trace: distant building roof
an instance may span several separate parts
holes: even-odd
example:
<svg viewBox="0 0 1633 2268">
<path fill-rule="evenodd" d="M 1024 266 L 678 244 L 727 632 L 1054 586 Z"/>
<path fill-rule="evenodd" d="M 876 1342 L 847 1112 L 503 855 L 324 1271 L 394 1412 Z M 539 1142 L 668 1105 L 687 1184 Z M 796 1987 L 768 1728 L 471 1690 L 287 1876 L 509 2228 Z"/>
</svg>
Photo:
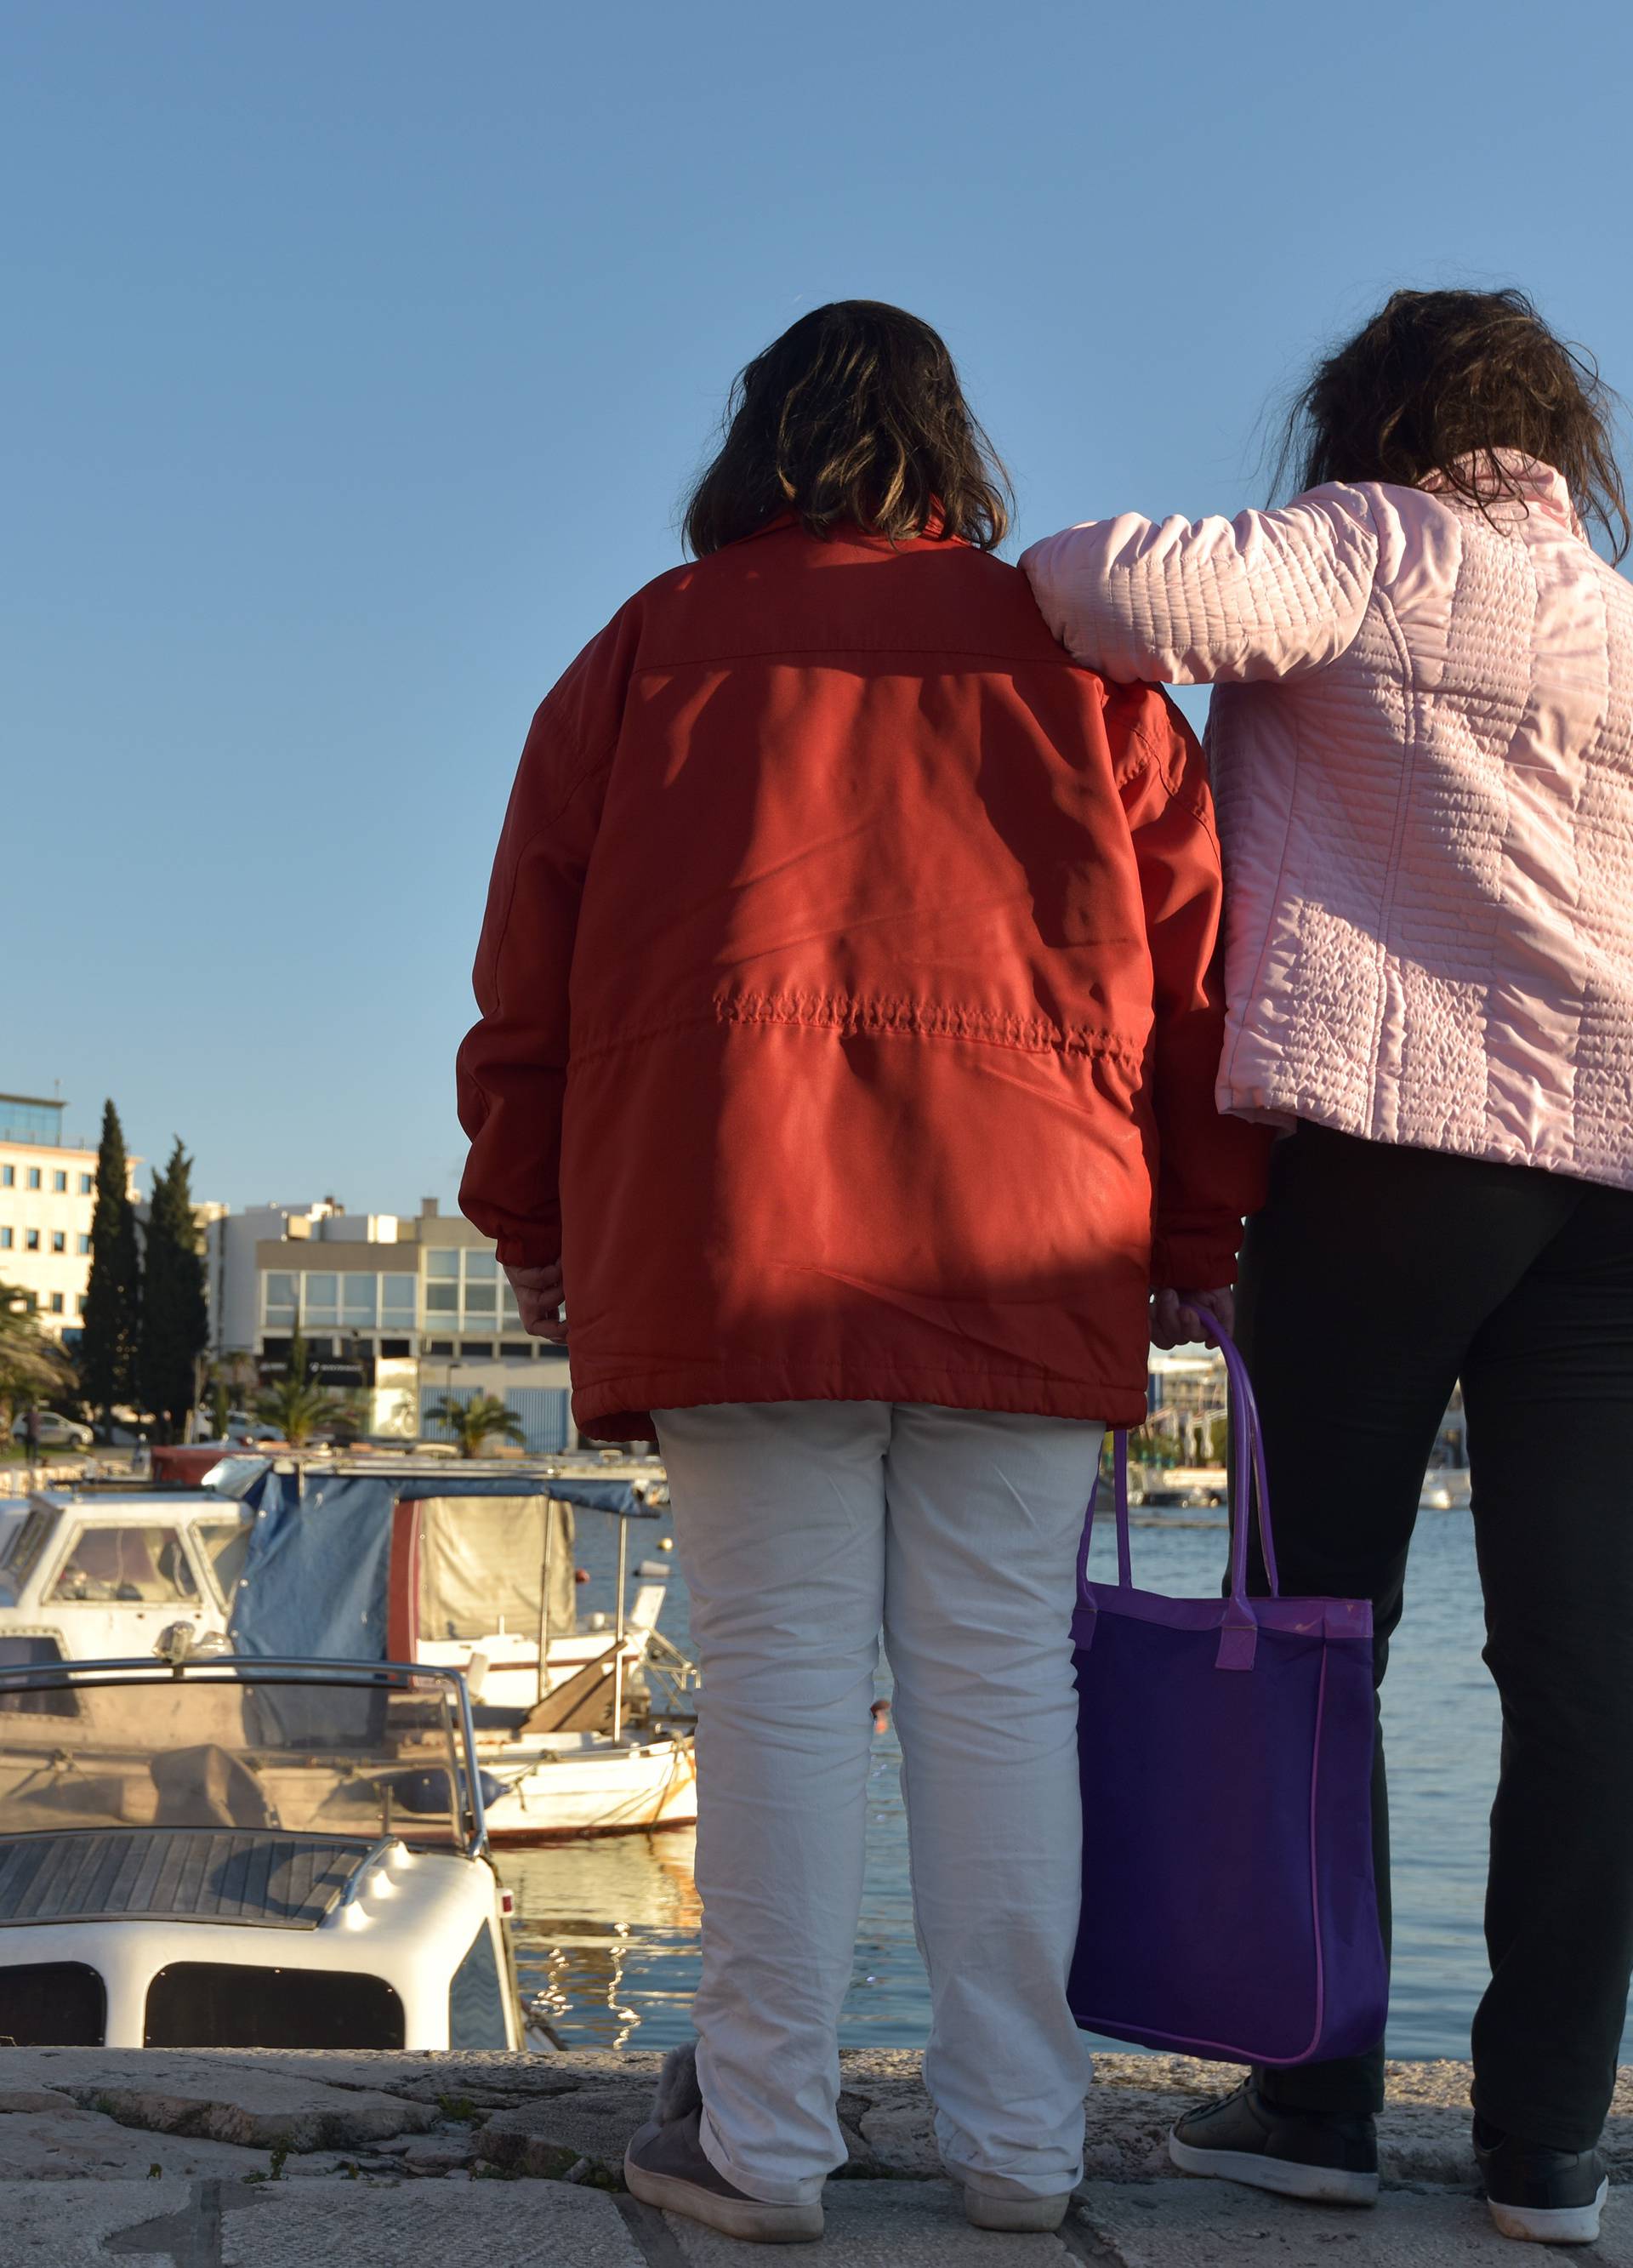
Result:
<svg viewBox="0 0 1633 2268">
<path fill-rule="evenodd" d="M 67 1106 L 62 1100 L 0 1094 L 0 1141 L 61 1147 L 62 1116 Z"/>
</svg>

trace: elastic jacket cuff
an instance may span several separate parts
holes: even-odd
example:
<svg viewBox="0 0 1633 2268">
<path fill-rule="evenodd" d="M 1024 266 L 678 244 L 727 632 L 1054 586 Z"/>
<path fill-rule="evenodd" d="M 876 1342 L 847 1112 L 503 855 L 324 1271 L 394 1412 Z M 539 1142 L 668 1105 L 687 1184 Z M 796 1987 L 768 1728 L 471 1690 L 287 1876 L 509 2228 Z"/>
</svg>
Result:
<svg viewBox="0 0 1633 2268">
<path fill-rule="evenodd" d="M 497 1239 L 497 1253 L 500 1266 L 533 1268 L 548 1266 L 558 1262 L 561 1256 L 561 1239 L 559 1231 L 538 1230 L 502 1233 Z"/>
<path fill-rule="evenodd" d="M 1232 1287 L 1236 1284 L 1242 1224 L 1233 1220 L 1228 1227 L 1206 1233 L 1188 1231 L 1154 1236 L 1150 1266 L 1152 1289 L 1219 1290 Z"/>
</svg>

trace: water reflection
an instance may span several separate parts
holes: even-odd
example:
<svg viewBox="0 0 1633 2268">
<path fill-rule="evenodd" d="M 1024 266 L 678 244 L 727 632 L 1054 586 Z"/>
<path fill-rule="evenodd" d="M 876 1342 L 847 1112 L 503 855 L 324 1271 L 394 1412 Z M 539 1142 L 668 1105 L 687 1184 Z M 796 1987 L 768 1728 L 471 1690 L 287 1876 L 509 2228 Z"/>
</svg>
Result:
<svg viewBox="0 0 1633 2268">
<path fill-rule="evenodd" d="M 1479 1659 L 1484 1634 L 1469 1515 L 1436 1513 L 1419 1522 L 1407 1615 L 1395 1649 L 1385 1699 L 1395 1830 L 1395 1957 L 1390 2029 L 1391 2051 L 1407 2056 L 1466 2056 L 1469 2016 L 1488 1975 L 1481 1926 L 1489 1812 L 1501 1732 L 1496 1694 Z M 694 1833 L 674 1829 L 650 1837 L 621 1837 L 502 1854 L 499 1870 L 517 1894 L 516 1943 L 525 1993 L 540 1992 L 543 2012 L 568 2045 L 666 2047 L 690 2033 L 689 2002 L 697 1980 L 700 1904 L 693 1876 Z M 900 1752 L 891 1730 L 876 1738 L 868 1792 L 869 1851 L 856 1967 L 841 2023 L 845 2045 L 923 2046 L 929 1996 L 913 1933 L 906 1835 L 896 1775 Z M 1167 1524 L 1135 1537 L 1136 1579 L 1152 1588 L 1197 1596 L 1217 1592 L 1224 1535 Z M 584 1521 L 578 1556 L 592 1574 L 585 1609 L 613 1607 L 611 1522 Z M 683 1646 L 690 1627 L 684 1582 L 675 1575 L 660 1626 Z M 1115 1565 L 1109 1523 L 1097 1526 L 1096 1572 L 1109 1577 Z M 1622 2051 L 1633 2057 L 1633 2025 Z"/>
<path fill-rule="evenodd" d="M 702 1910 L 694 1877 L 695 1831 L 679 1827 L 652 1835 L 609 1837 L 497 1854 L 498 1872 L 515 1896 L 514 1938 L 522 1994 L 567 2046 L 613 2049 L 669 2043 L 689 2031 L 688 2005 L 696 1983 L 697 1935 Z"/>
</svg>

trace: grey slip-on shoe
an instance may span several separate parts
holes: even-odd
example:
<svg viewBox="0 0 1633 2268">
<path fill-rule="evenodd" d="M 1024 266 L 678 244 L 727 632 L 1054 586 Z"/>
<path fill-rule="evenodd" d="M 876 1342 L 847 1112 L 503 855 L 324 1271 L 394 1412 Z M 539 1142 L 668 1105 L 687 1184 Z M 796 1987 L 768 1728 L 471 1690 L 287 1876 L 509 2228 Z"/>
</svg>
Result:
<svg viewBox="0 0 1633 2268">
<path fill-rule="evenodd" d="M 702 2105 L 695 2073 L 695 2048 L 690 2044 L 671 2051 L 660 2077 L 652 2116 L 631 2139 L 625 2154 L 624 2175 L 629 2192 L 649 2205 L 688 2217 L 727 2235 L 750 2242 L 807 2242 L 821 2238 L 825 2221 L 820 2199 L 804 2204 L 768 2203 L 746 2195 L 717 2171 L 702 2149 L 700 2130 Z"/>
</svg>

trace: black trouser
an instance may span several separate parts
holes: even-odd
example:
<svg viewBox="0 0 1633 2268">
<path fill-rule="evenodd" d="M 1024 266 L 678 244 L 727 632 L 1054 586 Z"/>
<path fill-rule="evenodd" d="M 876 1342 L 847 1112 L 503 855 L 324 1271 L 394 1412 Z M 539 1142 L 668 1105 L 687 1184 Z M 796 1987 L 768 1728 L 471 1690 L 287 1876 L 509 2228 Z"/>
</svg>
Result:
<svg viewBox="0 0 1633 2268">
<path fill-rule="evenodd" d="M 1560 1175 L 1353 1139 L 1308 1124 L 1276 1146 L 1269 1206 L 1249 1226 L 1238 1314 L 1262 1407 L 1282 1585 L 1285 1593 L 1372 1597 L 1379 1682 L 1402 1608 L 1407 1557 L 1426 1464 L 1455 1381 L 1463 1381 L 1487 1646 L 1504 1712 L 1501 1773 L 1492 1818 L 1486 1932 L 1493 1978 L 1474 2021 L 1475 2105 L 1483 2117 L 1527 2140 L 1574 2151 L 1593 2146 L 1609 2105 L 1633 1961 L 1633 1195 Z M 1371 2055 L 1258 2074 L 1269 2099 L 1291 2107 L 1365 2112 L 1383 2102 L 1383 2043 Z M 1388 1822 L 1381 1745 L 1373 1781 L 1378 1885 L 1388 1940 Z"/>
</svg>

